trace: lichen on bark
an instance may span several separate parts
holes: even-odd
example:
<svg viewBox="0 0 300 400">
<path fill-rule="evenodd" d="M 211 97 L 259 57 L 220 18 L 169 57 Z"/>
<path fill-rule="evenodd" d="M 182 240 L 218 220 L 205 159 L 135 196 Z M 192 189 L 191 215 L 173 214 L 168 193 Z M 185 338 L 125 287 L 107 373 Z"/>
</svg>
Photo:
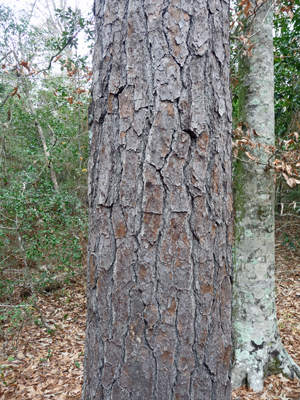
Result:
<svg viewBox="0 0 300 400">
<path fill-rule="evenodd" d="M 300 369 L 287 354 L 280 341 L 277 323 L 275 300 L 274 194 L 275 190 L 274 176 L 267 164 L 270 155 L 260 151 L 258 146 L 253 151 L 261 163 L 251 162 L 246 158 L 243 163 L 239 162 L 236 177 L 237 181 L 235 198 L 236 204 L 234 267 L 233 302 L 233 332 L 234 346 L 232 380 L 233 387 L 237 388 L 245 383 L 254 390 L 263 390 L 263 379 L 270 373 L 281 372 L 291 377 L 300 376 Z M 254 44 L 252 51 L 252 57 L 243 57 L 240 63 L 240 85 L 239 114 L 243 122 L 247 123 L 253 142 L 273 145 L 275 140 L 274 133 L 274 85 L 273 62 L 272 11 L 272 1 L 269 0 L 261 5 L 252 23 L 252 40 Z M 253 135 L 254 130 L 260 136 Z"/>
</svg>

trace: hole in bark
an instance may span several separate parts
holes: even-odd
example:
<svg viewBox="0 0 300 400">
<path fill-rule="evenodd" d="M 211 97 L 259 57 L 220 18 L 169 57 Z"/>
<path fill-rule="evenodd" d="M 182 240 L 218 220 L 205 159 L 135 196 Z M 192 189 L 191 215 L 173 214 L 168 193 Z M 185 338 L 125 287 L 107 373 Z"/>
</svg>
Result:
<svg viewBox="0 0 300 400">
<path fill-rule="evenodd" d="M 251 352 L 249 353 L 251 354 L 255 351 L 259 349 L 263 349 L 264 345 L 264 341 L 261 345 L 257 345 L 254 341 L 251 341 L 251 344 L 254 348 L 255 349 Z"/>
<path fill-rule="evenodd" d="M 145 185 L 147 189 L 151 189 L 153 185 L 152 182 L 149 181 L 145 183 L 147 184 Z"/>
<path fill-rule="evenodd" d="M 184 129 L 183 131 L 189 134 L 191 137 L 196 138 L 197 138 L 197 135 L 194 133 L 195 132 L 189 129 Z"/>
</svg>

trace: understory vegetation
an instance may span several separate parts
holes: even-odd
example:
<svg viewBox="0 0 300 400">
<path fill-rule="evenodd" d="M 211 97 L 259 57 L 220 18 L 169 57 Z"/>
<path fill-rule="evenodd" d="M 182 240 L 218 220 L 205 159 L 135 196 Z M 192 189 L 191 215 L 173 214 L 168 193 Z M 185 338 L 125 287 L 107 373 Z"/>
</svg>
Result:
<svg viewBox="0 0 300 400">
<path fill-rule="evenodd" d="M 85 276 L 87 237 L 87 160 L 89 143 L 88 132 L 88 106 L 90 102 L 89 83 L 91 78 L 90 63 L 91 56 L 92 20 L 91 13 L 83 17 L 80 10 L 73 10 L 64 2 L 59 3 L 61 7 L 53 8 L 53 3 L 34 3 L 21 10 L 0 5 L 1 34 L 0 51 L 1 62 L 0 77 L 0 121 L 1 125 L 0 142 L 0 282 L 1 323 L 12 321 L 7 331 L 0 324 L 0 334 L 4 340 L 4 351 L 24 321 L 31 321 L 50 330 L 55 328 L 44 319 L 39 306 L 39 296 L 78 283 L 84 284 Z"/>
</svg>

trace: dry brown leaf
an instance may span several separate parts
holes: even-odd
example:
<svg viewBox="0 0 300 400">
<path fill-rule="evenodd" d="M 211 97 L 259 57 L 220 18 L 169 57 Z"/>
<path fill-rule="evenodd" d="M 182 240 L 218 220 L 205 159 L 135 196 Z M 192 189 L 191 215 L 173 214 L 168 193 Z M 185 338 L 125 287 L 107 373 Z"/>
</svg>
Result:
<svg viewBox="0 0 300 400">
<path fill-rule="evenodd" d="M 17 94 L 18 88 L 19 87 L 15 87 L 12 93 L 11 92 L 11 97 L 15 96 Z"/>
<path fill-rule="evenodd" d="M 20 65 L 24 66 L 29 72 L 30 70 L 29 63 L 22 60 L 20 63 Z"/>
<path fill-rule="evenodd" d="M 288 178 L 286 181 L 289 186 L 293 188 L 295 185 L 296 187 L 296 182 L 294 178 Z"/>
</svg>

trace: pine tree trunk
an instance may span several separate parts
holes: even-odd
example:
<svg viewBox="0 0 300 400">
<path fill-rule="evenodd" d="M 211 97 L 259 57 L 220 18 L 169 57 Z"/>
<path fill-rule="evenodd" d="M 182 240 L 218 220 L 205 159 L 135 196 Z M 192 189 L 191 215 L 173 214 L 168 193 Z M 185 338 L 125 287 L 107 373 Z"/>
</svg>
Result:
<svg viewBox="0 0 300 400">
<path fill-rule="evenodd" d="M 83 399 L 143 400 L 158 399 L 230 400 L 231 396 L 230 370 L 231 358 L 231 242 L 232 238 L 231 225 L 232 195 L 231 188 L 231 100 L 229 84 L 229 1 L 187 0 L 95 0 L 96 34 L 93 70 L 93 129 L 89 165 L 90 230 L 88 255 L 87 322 Z"/>
<path fill-rule="evenodd" d="M 292 378 L 295 372 L 299 376 L 299 368 L 287 354 L 281 343 L 277 323 L 275 300 L 275 279 L 274 202 L 275 190 L 274 173 L 263 165 L 247 161 L 236 164 L 236 186 L 235 207 L 236 213 L 235 232 L 233 310 L 234 361 L 232 375 L 232 384 L 235 389 L 245 383 L 254 390 L 262 390 L 264 378 L 271 374 L 282 372 Z M 254 45 L 251 57 L 242 57 L 239 64 L 240 86 L 239 93 L 240 121 L 246 122 L 250 129 L 252 142 L 274 145 L 274 98 L 272 1 L 268 0 L 259 9 L 252 26 L 252 34 L 256 33 L 251 40 Z M 260 162 L 267 164 L 270 154 L 259 151 L 257 146 L 251 153 L 256 154 Z M 253 130 L 259 135 L 254 135 Z"/>
</svg>

